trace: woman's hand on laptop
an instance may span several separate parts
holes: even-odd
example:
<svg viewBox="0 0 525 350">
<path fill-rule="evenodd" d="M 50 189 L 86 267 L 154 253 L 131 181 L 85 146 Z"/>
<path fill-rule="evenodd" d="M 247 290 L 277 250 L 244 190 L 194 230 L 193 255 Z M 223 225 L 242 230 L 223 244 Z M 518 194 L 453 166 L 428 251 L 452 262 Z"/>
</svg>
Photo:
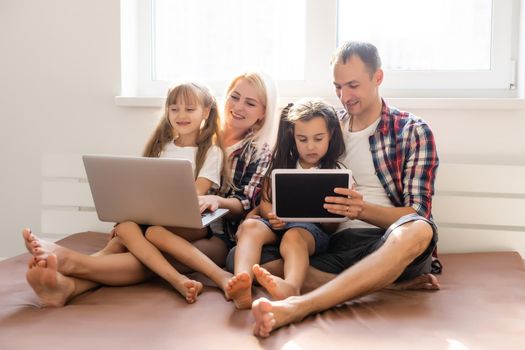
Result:
<svg viewBox="0 0 525 350">
<path fill-rule="evenodd" d="M 273 229 L 278 230 L 283 229 L 286 223 L 287 222 L 285 222 L 277 217 L 274 213 L 268 213 L 267 216 L 267 218 L 270 224 Z"/>
<path fill-rule="evenodd" d="M 201 213 L 205 211 L 206 210 L 213 211 L 211 212 L 216 211 L 219 207 L 219 205 L 221 197 L 216 195 L 201 195 L 203 196 L 198 196 L 200 211 Z"/>
</svg>

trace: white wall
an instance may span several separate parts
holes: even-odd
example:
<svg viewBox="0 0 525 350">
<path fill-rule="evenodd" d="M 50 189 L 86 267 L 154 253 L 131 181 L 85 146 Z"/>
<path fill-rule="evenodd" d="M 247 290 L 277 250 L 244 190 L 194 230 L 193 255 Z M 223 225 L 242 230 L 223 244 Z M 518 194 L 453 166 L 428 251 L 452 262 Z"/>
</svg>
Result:
<svg viewBox="0 0 525 350">
<path fill-rule="evenodd" d="M 37 233 L 40 229 L 41 191 L 41 175 L 40 160 L 43 152 L 106 153 L 138 154 L 154 126 L 159 109 L 126 108 L 114 106 L 114 97 L 120 93 L 120 77 L 119 0 L 48 0 L 44 1 L 24 0 L 1 0 L 0 5 L 0 116 L 1 120 L 0 137 L 1 166 L 0 179 L 0 208 L 2 229 L 0 233 L 0 257 L 7 257 L 23 251 L 20 235 L 22 227 L 29 226 Z"/>
<path fill-rule="evenodd" d="M 0 257 L 9 257 L 24 250 L 20 234 L 23 227 L 29 226 L 37 233 L 40 229 L 41 191 L 41 173 L 40 162 L 42 153 L 102 153 L 138 154 L 156 122 L 160 110 L 155 108 L 129 108 L 115 106 L 113 98 L 120 93 L 119 20 L 119 0 L 1 0 L 0 5 L 0 147 L 1 161 L 0 184 Z M 525 110 L 460 110 L 413 110 L 429 121 L 435 132 L 442 161 L 462 161 L 508 164 L 525 164 Z"/>
</svg>

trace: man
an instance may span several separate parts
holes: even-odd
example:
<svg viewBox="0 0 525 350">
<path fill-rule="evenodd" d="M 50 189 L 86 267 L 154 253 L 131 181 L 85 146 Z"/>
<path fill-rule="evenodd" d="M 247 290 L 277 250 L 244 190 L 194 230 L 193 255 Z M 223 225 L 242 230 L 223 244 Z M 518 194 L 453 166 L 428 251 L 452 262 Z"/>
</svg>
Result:
<svg viewBox="0 0 525 350">
<path fill-rule="evenodd" d="M 439 163 L 431 130 L 425 122 L 413 115 L 388 106 L 379 94 L 379 88 L 383 80 L 383 73 L 377 49 L 372 44 L 359 42 L 348 42 L 338 48 L 331 62 L 336 93 L 347 112 L 340 118 L 348 152 L 342 162 L 352 170 L 356 183 L 355 189 L 336 189 L 335 192 L 346 197 L 327 197 L 324 207 L 332 213 L 348 216 L 351 220 L 341 226 L 338 232 L 332 235 L 328 253 L 311 258 L 311 270 L 306 282 L 320 287 L 306 294 L 272 302 L 264 298 L 253 301 L 252 310 L 256 322 L 254 332 L 256 336 L 266 337 L 275 329 L 287 324 L 301 320 L 309 314 L 319 312 L 349 300 L 377 291 L 394 283 L 401 288 L 415 288 L 438 289 L 437 279 L 429 273 L 439 271 L 439 262 L 435 262 L 433 272 L 432 256 L 437 240 L 437 231 L 431 220 L 431 202 L 436 171 Z M 267 274 L 279 284 L 279 278 L 260 268 L 261 274 Z"/>
</svg>

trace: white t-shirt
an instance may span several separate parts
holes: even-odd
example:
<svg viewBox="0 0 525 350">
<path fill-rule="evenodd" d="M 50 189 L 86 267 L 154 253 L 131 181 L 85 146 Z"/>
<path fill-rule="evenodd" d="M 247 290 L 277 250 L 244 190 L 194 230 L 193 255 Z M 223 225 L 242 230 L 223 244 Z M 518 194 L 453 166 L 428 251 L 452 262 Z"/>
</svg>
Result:
<svg viewBox="0 0 525 350">
<path fill-rule="evenodd" d="M 300 169 L 302 170 L 307 169 L 302 167 L 299 161 L 300 160 L 297 160 L 296 169 Z M 317 165 L 316 167 L 315 167 L 307 168 L 309 169 L 319 169 Z"/>
<path fill-rule="evenodd" d="M 369 142 L 369 138 L 375 131 L 380 121 L 380 117 L 372 124 L 365 129 L 360 131 L 354 132 L 349 132 L 349 125 L 351 118 L 349 118 L 347 122 L 342 126 L 346 149 L 346 154 L 341 160 L 344 165 L 352 170 L 352 174 L 356 182 L 356 190 L 362 194 L 364 201 L 386 207 L 393 207 L 393 206 L 376 174 Z M 348 220 L 340 225 L 338 230 L 349 228 L 375 228 L 377 227 L 360 220 Z"/>
<path fill-rule="evenodd" d="M 223 154 L 221 149 L 217 145 L 212 145 L 207 152 L 206 158 L 201 168 L 197 177 L 206 178 L 212 182 L 212 188 L 217 189 L 220 187 L 221 172 L 223 159 Z M 172 142 L 170 142 L 165 145 L 163 150 L 160 155 L 160 158 L 177 158 L 190 160 L 194 172 L 195 170 L 195 159 L 198 147 L 194 146 L 183 147 L 177 146 Z"/>
</svg>

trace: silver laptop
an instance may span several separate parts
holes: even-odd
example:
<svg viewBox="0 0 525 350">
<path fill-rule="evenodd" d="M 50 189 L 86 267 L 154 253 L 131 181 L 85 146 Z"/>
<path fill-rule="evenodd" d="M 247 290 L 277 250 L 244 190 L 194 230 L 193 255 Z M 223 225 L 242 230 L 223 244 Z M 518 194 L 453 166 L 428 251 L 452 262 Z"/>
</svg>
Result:
<svg viewBox="0 0 525 350">
<path fill-rule="evenodd" d="M 131 221 L 141 224 L 195 228 L 201 228 L 227 213 L 228 209 L 220 208 L 214 212 L 200 213 L 191 161 L 183 159 L 174 159 L 100 155 L 83 155 L 83 161 L 98 217 L 101 221 L 110 222 L 118 222 Z"/>
</svg>

